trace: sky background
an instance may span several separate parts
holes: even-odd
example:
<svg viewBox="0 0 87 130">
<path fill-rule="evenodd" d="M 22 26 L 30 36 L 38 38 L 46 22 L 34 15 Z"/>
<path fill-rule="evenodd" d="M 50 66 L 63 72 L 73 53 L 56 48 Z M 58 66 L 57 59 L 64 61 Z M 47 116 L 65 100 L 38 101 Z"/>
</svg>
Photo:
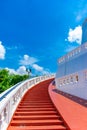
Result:
<svg viewBox="0 0 87 130">
<path fill-rule="evenodd" d="M 26 67 L 32 69 L 32 74 L 41 74 L 54 73 L 57 71 L 58 65 L 57 61 L 59 57 L 60 57 L 77 47 L 81 44 L 81 38 L 82 30 L 81 26 L 84 20 L 87 16 L 87 1 L 85 0 L 54 0 L 0 0 L 0 68 L 7 68 L 11 72 L 23 74 L 25 73 Z"/>
</svg>

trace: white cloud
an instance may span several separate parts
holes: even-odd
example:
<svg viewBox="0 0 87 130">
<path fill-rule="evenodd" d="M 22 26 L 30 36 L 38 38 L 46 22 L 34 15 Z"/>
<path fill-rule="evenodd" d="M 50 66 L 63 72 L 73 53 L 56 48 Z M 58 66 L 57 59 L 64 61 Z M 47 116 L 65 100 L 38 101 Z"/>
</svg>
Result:
<svg viewBox="0 0 87 130">
<path fill-rule="evenodd" d="M 33 64 L 32 66 L 33 70 L 34 68 L 37 74 L 39 74 L 44 75 L 45 73 L 45 75 L 50 73 L 51 72 L 47 69 L 45 69 L 37 64 Z"/>
<path fill-rule="evenodd" d="M 43 70 L 42 73 L 43 75 L 47 75 L 52 73 L 47 69 L 45 70 Z"/>
<path fill-rule="evenodd" d="M 31 68 L 32 70 L 33 68 L 34 74 L 39 74 L 41 75 L 44 74 L 48 74 L 49 72 L 49 71 L 45 69 L 41 66 L 40 66 L 37 64 L 35 63 L 38 62 L 38 59 L 34 58 L 35 57 L 31 57 L 28 55 L 24 55 L 22 59 L 20 60 L 20 64 L 23 65 L 23 66 L 18 69 L 17 72 L 18 73 L 22 74 L 20 73 L 24 74 L 26 70 L 25 66 L 28 66 L 26 67 L 30 66 Z M 32 72 L 31 71 L 31 73 L 32 73 Z"/>
<path fill-rule="evenodd" d="M 33 64 L 32 67 L 35 71 L 34 74 L 31 72 L 30 75 L 34 76 L 32 75 L 38 75 L 36 74 L 41 75 L 45 75 L 50 73 L 50 71 L 45 69 L 42 67 L 36 64 Z M 20 66 L 17 70 L 10 68 L 6 67 L 5 69 L 9 71 L 10 74 L 17 74 L 21 75 L 28 74 L 26 71 L 26 67 L 24 66 Z"/>
<path fill-rule="evenodd" d="M 17 74 L 22 75 L 27 74 L 26 69 L 26 67 L 24 66 L 20 66 L 17 70 L 10 68 L 6 68 L 8 67 L 4 68 L 9 71 L 10 74 Z"/>
<path fill-rule="evenodd" d="M 6 67 L 5 69 L 9 71 L 10 74 L 17 74 L 16 70 L 14 69 L 13 69 Z"/>
<path fill-rule="evenodd" d="M 16 72 L 21 75 L 27 74 L 26 69 L 26 67 L 24 66 L 20 66 L 17 70 Z"/>
<path fill-rule="evenodd" d="M 1 40 L 0 42 L 0 59 L 5 59 L 5 55 L 6 51 L 4 45 L 3 47 Z"/>
<path fill-rule="evenodd" d="M 43 67 L 40 66 L 36 64 L 33 64 L 32 67 L 36 70 L 41 72 L 42 70 L 43 72 Z"/>
<path fill-rule="evenodd" d="M 75 29 L 71 29 L 70 27 L 67 40 L 68 41 L 72 43 L 73 42 L 77 42 L 75 43 L 81 44 L 82 32 L 82 28 L 79 24 L 79 26 L 75 27 Z M 65 40 L 66 40 L 66 39 L 65 38 Z"/>
<path fill-rule="evenodd" d="M 20 64 L 23 65 L 31 65 L 38 61 L 36 58 L 32 57 L 28 56 L 30 55 L 25 55 L 24 54 L 23 59 L 20 60 Z"/>
</svg>

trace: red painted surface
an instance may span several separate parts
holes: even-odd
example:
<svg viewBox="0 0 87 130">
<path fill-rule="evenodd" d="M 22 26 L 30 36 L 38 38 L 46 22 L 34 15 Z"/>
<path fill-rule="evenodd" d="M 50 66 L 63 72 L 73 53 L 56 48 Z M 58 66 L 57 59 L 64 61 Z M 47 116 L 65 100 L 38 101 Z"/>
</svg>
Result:
<svg viewBox="0 0 87 130">
<path fill-rule="evenodd" d="M 52 80 L 47 80 L 49 81 L 45 81 L 37 85 L 28 91 L 22 99 L 17 108 L 13 116 L 8 128 L 6 129 L 9 130 L 69 130 L 66 126 L 62 118 L 59 113 L 54 106 L 51 100 L 48 92 L 48 88 L 49 84 Z"/>
<path fill-rule="evenodd" d="M 54 91 L 55 88 L 56 87 L 51 84 L 49 87 L 49 93 L 52 100 L 57 109 L 60 113 L 70 128 L 72 130 L 87 130 L 87 107 L 83 106 L 78 103 L 77 103 L 74 101 L 73 101 L 70 99 L 62 95 L 57 93 Z"/>
</svg>

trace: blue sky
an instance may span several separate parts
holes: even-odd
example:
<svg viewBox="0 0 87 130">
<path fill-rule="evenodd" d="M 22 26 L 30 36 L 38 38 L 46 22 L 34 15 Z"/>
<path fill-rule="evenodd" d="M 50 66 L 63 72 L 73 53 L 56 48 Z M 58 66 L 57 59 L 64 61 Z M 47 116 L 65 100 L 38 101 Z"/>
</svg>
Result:
<svg viewBox="0 0 87 130">
<path fill-rule="evenodd" d="M 84 20 L 87 16 L 87 4 L 86 0 L 72 1 L 74 0 L 20 0 L 0 0 L 0 68 L 6 68 L 10 70 L 11 71 L 19 73 L 24 73 L 25 71 L 25 67 L 32 68 L 32 73 L 34 74 L 38 74 L 53 73 L 57 71 L 57 59 L 70 51 L 81 44 L 81 26 Z"/>
</svg>

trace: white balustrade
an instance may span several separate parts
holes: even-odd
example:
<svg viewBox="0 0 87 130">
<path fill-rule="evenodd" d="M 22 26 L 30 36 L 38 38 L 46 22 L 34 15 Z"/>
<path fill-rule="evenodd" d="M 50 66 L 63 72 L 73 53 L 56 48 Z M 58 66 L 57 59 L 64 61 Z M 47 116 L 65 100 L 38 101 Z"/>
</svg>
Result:
<svg viewBox="0 0 87 130">
<path fill-rule="evenodd" d="M 12 87 L 1 94 L 0 95 L 0 130 L 6 130 L 7 127 L 9 123 L 16 108 L 21 99 L 24 95 L 26 92 L 27 91 L 32 87 L 37 84 L 45 80 L 51 79 L 55 77 L 55 74 L 52 75 L 44 76 L 42 76 L 38 77 L 27 80 L 19 84 Z"/>
<path fill-rule="evenodd" d="M 58 78 L 58 85 L 59 87 L 62 86 L 69 84 L 78 82 L 79 81 L 79 77 L 78 73 L 74 73 L 74 74 L 67 75 L 60 78 Z"/>
<path fill-rule="evenodd" d="M 77 96 L 83 98 L 87 100 L 87 68 L 86 70 L 82 70 L 71 74 L 69 75 L 63 76 L 59 78 L 56 77 L 55 80 L 56 84 L 56 88 L 64 92 Z"/>
<path fill-rule="evenodd" d="M 65 62 L 66 62 L 67 58 L 69 60 L 70 59 L 86 51 L 87 51 L 87 42 L 81 45 L 75 49 L 71 51 L 67 54 L 66 55 L 59 58 L 58 62 L 59 64 Z"/>
</svg>

